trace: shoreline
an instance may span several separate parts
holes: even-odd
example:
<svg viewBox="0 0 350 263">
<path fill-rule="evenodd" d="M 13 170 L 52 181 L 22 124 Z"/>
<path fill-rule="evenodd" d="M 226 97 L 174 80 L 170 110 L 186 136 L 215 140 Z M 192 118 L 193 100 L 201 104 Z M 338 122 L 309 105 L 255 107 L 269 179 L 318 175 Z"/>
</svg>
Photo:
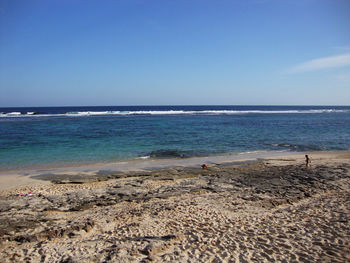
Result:
<svg viewBox="0 0 350 263">
<path fill-rule="evenodd" d="M 32 169 L 5 171 L 0 171 L 0 192 L 21 187 L 52 184 L 52 181 L 61 180 L 62 176 L 67 181 L 77 179 L 76 182 L 94 181 L 99 180 L 106 180 L 109 174 L 157 170 L 173 168 L 190 168 L 199 167 L 204 163 L 211 165 L 229 163 L 231 164 L 250 161 L 273 159 L 294 158 L 303 163 L 305 154 L 311 155 L 311 158 L 315 157 L 332 158 L 337 155 L 350 155 L 350 151 L 318 152 L 274 152 L 259 151 L 255 152 L 241 153 L 236 154 L 186 158 L 176 159 L 156 159 L 136 160 L 105 163 L 99 163 L 84 165 L 68 166 L 39 169 Z"/>
<path fill-rule="evenodd" d="M 176 166 L 134 171 L 100 173 L 96 179 L 69 175 L 61 178 L 55 184 L 21 187 L 1 192 L 0 213 L 0 258 L 5 262 L 150 262 L 350 262 L 349 250 L 350 246 L 350 152 L 331 152 L 308 153 L 312 161 L 310 169 L 305 169 L 304 154 L 277 156 L 251 161 L 213 163 L 208 165 L 208 169 L 202 169 L 198 166 Z M 29 194 L 22 196 L 16 190 Z"/>
<path fill-rule="evenodd" d="M 167 158 L 153 158 L 146 156 L 128 159 L 109 161 L 95 162 L 57 163 L 26 165 L 22 167 L 16 168 L 4 168 L 0 167 L 0 176 L 5 173 L 24 173 L 28 171 L 52 170 L 57 169 L 70 169 L 88 168 L 110 166 L 121 164 L 129 164 L 130 166 L 134 165 L 142 167 L 142 164 L 153 163 L 173 162 L 174 163 L 186 163 L 186 161 L 190 162 L 191 160 L 200 159 L 211 159 L 215 160 L 228 159 L 239 159 L 243 156 L 247 156 L 252 155 L 251 159 L 256 155 L 264 155 L 264 156 L 280 154 L 294 154 L 299 152 L 293 152 L 285 150 L 278 151 L 260 150 L 255 151 L 241 152 L 232 153 L 220 154 L 204 156 L 196 156 L 180 158 L 181 157 Z M 343 150 L 346 151 L 350 151 L 350 150 Z"/>
<path fill-rule="evenodd" d="M 160 159 L 134 159 L 125 161 L 121 161 L 101 163 L 81 164 L 49 167 L 33 167 L 25 169 L 0 170 L 0 179 L 2 183 L 0 185 L 0 192 L 6 190 L 13 188 L 22 187 L 29 185 L 33 185 L 50 184 L 50 178 L 62 175 L 74 177 L 78 177 L 87 176 L 85 177 L 97 176 L 101 173 L 108 173 L 128 172 L 150 170 L 155 170 L 178 167 L 186 168 L 197 167 L 204 163 L 211 165 L 211 164 L 234 163 L 250 161 L 275 157 L 281 157 L 297 155 L 301 155 L 304 153 L 294 152 L 268 151 L 256 151 L 252 152 L 245 152 L 234 154 L 208 156 L 200 157 Z M 316 152 L 319 153 L 329 153 L 327 152 Z M 46 180 L 45 175 L 49 175 Z"/>
</svg>

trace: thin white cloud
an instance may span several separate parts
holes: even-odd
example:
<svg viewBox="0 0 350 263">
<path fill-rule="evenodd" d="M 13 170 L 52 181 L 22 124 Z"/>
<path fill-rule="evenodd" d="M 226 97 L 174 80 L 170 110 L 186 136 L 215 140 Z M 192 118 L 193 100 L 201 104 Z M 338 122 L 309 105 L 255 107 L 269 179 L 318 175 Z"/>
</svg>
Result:
<svg viewBox="0 0 350 263">
<path fill-rule="evenodd" d="M 295 66 L 288 70 L 289 73 L 298 73 L 314 71 L 325 69 L 340 67 L 350 66 L 350 53 L 346 53 L 346 54 L 321 58 L 311 60 Z"/>
</svg>

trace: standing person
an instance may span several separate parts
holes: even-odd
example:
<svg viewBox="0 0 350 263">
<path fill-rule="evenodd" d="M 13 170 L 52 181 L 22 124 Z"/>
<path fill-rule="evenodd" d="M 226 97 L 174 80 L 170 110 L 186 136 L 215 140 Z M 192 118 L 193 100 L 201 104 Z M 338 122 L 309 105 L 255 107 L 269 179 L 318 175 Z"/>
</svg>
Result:
<svg viewBox="0 0 350 263">
<path fill-rule="evenodd" d="M 307 170 L 310 166 L 311 162 L 311 160 L 308 155 L 305 155 L 305 162 L 306 168 Z"/>
</svg>

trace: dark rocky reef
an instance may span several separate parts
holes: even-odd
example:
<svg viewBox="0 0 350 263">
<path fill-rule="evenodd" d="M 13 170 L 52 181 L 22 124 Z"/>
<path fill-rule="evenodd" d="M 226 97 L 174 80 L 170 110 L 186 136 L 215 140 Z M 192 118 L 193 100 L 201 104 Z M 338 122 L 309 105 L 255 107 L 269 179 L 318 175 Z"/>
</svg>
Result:
<svg viewBox="0 0 350 263">
<path fill-rule="evenodd" d="M 56 194 L 40 193 L 25 197 L 13 195 L 1 197 L 0 204 L 0 242 L 6 241 L 29 242 L 69 236 L 73 236 L 78 232 L 82 231 L 89 232 L 94 226 L 94 222 L 88 218 L 83 218 L 78 221 L 61 221 L 50 216 L 50 213 L 61 213 L 83 211 L 95 207 L 104 207 L 113 205 L 124 201 L 129 202 L 133 201 L 137 202 L 146 201 L 153 198 L 166 198 L 191 193 L 209 192 L 231 194 L 239 201 L 258 202 L 262 207 L 272 208 L 288 203 L 292 203 L 320 192 L 340 188 L 336 181 L 349 177 L 347 164 L 329 167 L 323 165 L 315 166 L 307 170 L 303 166 L 295 165 L 273 166 L 263 161 L 243 164 L 229 164 L 212 166 L 207 169 L 187 168 L 176 168 L 141 172 L 115 173 L 105 171 L 90 177 L 55 176 L 53 175 L 44 177 L 58 184 L 82 184 L 111 179 L 118 179 L 104 187 L 100 188 L 76 189 Z M 154 187 L 145 187 L 150 182 L 154 183 Z M 151 254 L 152 249 L 148 248 L 144 253 Z"/>
</svg>

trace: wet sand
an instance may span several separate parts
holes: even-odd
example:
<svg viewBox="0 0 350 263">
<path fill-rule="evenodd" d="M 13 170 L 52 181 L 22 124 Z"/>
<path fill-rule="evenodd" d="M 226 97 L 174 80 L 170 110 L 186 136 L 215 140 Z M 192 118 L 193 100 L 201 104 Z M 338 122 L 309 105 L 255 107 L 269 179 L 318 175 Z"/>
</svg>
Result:
<svg viewBox="0 0 350 263">
<path fill-rule="evenodd" d="M 231 162 L 241 162 L 250 160 L 254 160 L 276 156 L 280 156 L 282 154 L 278 152 L 268 152 L 263 151 L 259 152 L 251 152 L 229 155 L 222 155 L 206 157 L 181 158 L 173 159 L 142 159 L 104 163 L 78 164 L 62 166 L 35 166 L 20 170 L 0 170 L 0 178 L 1 182 L 0 187 L 0 191 L 27 185 L 43 184 L 45 180 L 46 183 L 54 178 L 60 179 L 65 178 L 70 179 L 90 181 L 94 178 L 99 179 L 103 178 L 106 174 L 110 174 L 123 172 L 157 170 L 159 169 L 172 168 L 199 167 L 203 163 L 213 164 Z M 294 154 L 290 152 L 284 152 L 283 155 L 286 156 Z M 42 179 L 41 181 L 37 179 Z"/>
<path fill-rule="evenodd" d="M 350 262 L 350 152 L 332 153 L 309 153 L 312 160 L 311 167 L 306 170 L 302 154 L 274 157 L 240 163 L 225 162 L 209 164 L 209 168 L 204 170 L 199 167 L 178 166 L 138 171 L 101 171 L 97 174 L 89 171 L 80 176 L 64 173 L 51 175 L 49 185 L 33 185 L 2 189 L 0 203 L 0 262 L 209 262 Z"/>
</svg>

